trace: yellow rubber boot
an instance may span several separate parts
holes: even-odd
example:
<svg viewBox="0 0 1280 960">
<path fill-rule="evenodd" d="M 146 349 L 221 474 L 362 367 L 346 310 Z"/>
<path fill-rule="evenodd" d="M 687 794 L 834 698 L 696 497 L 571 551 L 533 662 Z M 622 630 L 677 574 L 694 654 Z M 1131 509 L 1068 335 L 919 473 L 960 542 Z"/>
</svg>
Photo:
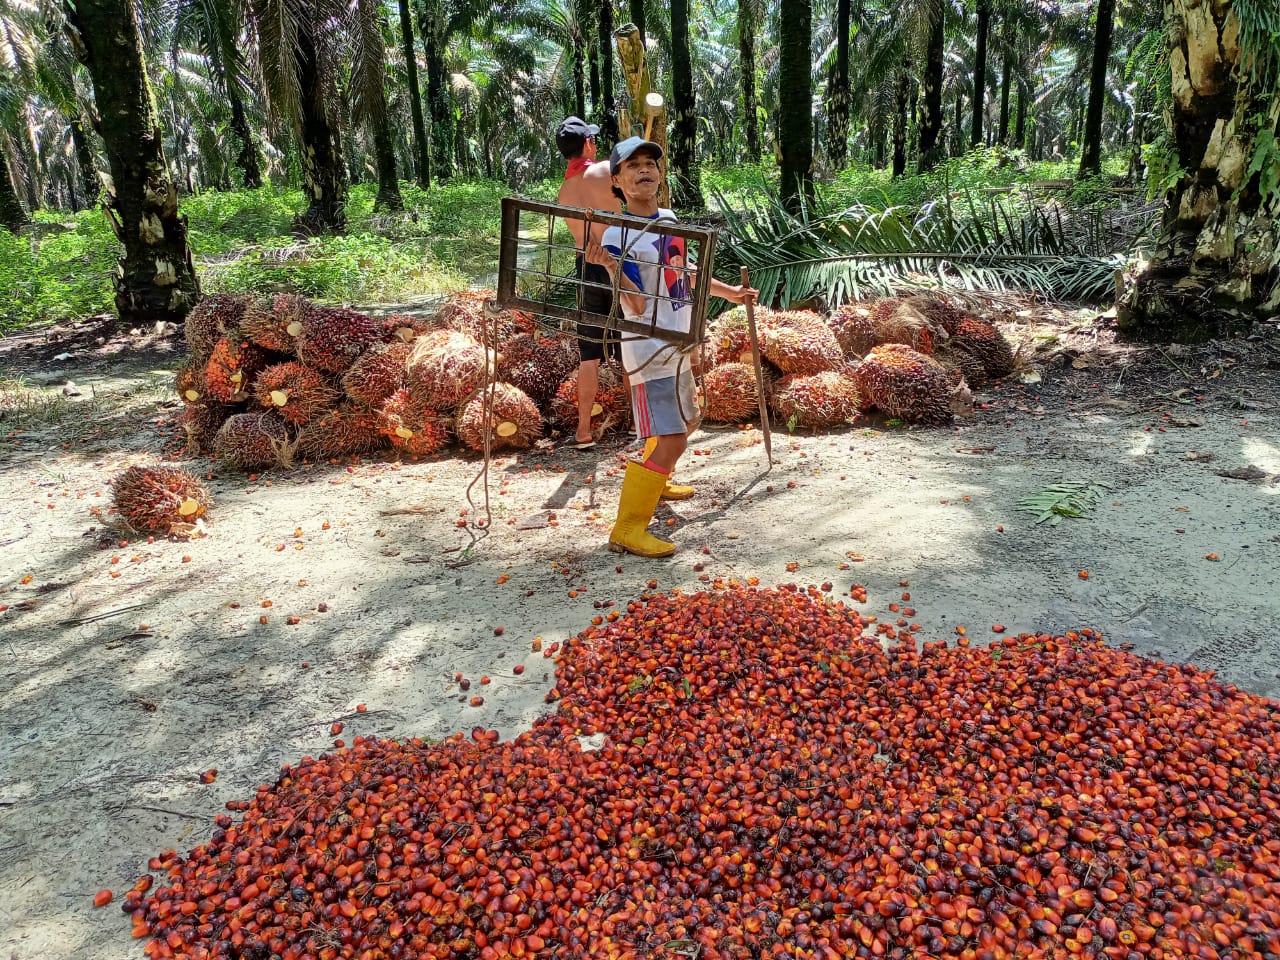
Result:
<svg viewBox="0 0 1280 960">
<path fill-rule="evenodd" d="M 685 500 L 690 498 L 694 495 L 695 491 L 692 485 L 674 483 L 668 478 L 660 495 L 661 499 L 670 500 Z M 646 439 L 642 462 L 649 459 L 657 445 L 657 437 L 651 437 Z"/>
<path fill-rule="evenodd" d="M 664 475 L 648 469 L 634 461 L 628 461 L 620 499 L 617 520 L 610 534 L 609 549 L 614 552 L 625 552 L 648 558 L 668 557 L 675 552 L 675 544 L 652 536 L 646 529 L 652 519 L 665 479 Z"/>
</svg>

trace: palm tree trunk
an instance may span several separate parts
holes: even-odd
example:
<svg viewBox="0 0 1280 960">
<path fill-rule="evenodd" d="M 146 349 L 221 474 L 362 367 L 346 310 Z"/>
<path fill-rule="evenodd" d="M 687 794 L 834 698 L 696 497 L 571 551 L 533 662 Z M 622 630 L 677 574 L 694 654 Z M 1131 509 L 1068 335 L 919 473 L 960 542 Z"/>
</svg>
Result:
<svg viewBox="0 0 1280 960">
<path fill-rule="evenodd" d="M 802 197 L 807 200 L 813 197 L 812 170 L 813 154 L 812 91 L 812 66 L 810 52 L 812 40 L 811 0 L 780 0 L 779 69 L 779 107 L 778 136 L 780 152 L 781 198 L 792 209 L 798 209 Z"/>
<path fill-rule="evenodd" d="M 329 88 L 324 82 L 313 35 L 309 24 L 300 20 L 297 38 L 297 65 L 299 88 L 302 92 L 299 134 L 305 189 L 310 202 L 307 210 L 295 217 L 293 224 L 295 231 L 307 235 L 344 232 L 346 223 L 345 213 L 348 185 L 348 174 L 344 161 L 339 129 L 328 112 Z"/>
<path fill-rule="evenodd" d="M 599 0 L 599 26 L 598 42 L 600 62 L 601 101 L 597 106 L 598 123 L 601 129 L 600 144 L 601 149 L 610 148 L 618 136 L 613 83 L 614 78 L 613 45 L 614 20 L 613 15 L 613 0 Z"/>
<path fill-rule="evenodd" d="M 69 125 L 78 167 L 80 183 L 85 195 L 86 206 L 91 206 L 97 199 L 101 191 L 101 182 L 94 158 L 88 135 L 85 129 L 82 115 L 77 114 L 70 119 Z"/>
<path fill-rule="evenodd" d="M 423 190 L 430 190 L 431 180 L 430 145 L 424 121 L 415 48 L 411 9 L 408 0 L 398 0 L 398 7 L 410 105 L 416 163 L 416 181 Z"/>
<path fill-rule="evenodd" d="M 1099 0 L 1097 14 L 1088 108 L 1084 126 L 1082 150 L 1078 174 L 1082 177 L 1101 174 L 1101 131 L 1103 110 L 1108 93 L 1106 85 L 1108 61 L 1110 57 L 1112 28 L 1116 0 Z"/>
<path fill-rule="evenodd" d="M 629 10 L 631 21 L 639 32 L 641 45 L 644 46 L 646 37 L 645 26 L 645 0 L 630 0 L 629 5 Z"/>
<path fill-rule="evenodd" d="M 115 301 L 119 317 L 126 323 L 152 323 L 164 320 L 180 322 L 201 295 L 190 252 L 186 219 L 179 211 L 176 188 L 164 159 L 163 142 L 146 73 L 135 5 L 124 0 L 79 0 L 66 6 L 67 28 L 72 48 L 91 76 L 100 128 L 114 188 L 108 195 L 106 211 L 124 251 L 114 275 Z"/>
<path fill-rule="evenodd" d="M 918 167 L 920 172 L 926 172 L 934 167 L 941 158 L 943 147 L 942 141 L 943 123 L 942 90 L 945 49 L 944 16 L 943 4 L 938 4 L 929 34 L 924 79 L 924 114 L 920 129 L 920 154 Z"/>
<path fill-rule="evenodd" d="M 1280 111 L 1250 62 L 1251 54 L 1238 43 L 1240 20 L 1231 0 L 1212 5 L 1193 0 L 1168 0 L 1165 7 L 1172 99 L 1171 110 L 1172 132 L 1182 176 L 1166 196 L 1161 233 L 1154 256 L 1124 295 L 1118 309 L 1119 329 L 1123 335 L 1142 340 L 1195 342 L 1243 331 L 1250 322 L 1280 310 L 1280 286 L 1277 282 L 1276 250 L 1280 247 L 1280 184 L 1276 183 L 1275 137 Z"/>
<path fill-rule="evenodd" d="M 738 23 L 740 78 L 742 92 L 747 160 L 753 163 L 760 162 L 761 148 L 756 87 L 755 35 L 756 31 L 756 0 L 738 0 Z"/>
<path fill-rule="evenodd" d="M 585 117 L 586 91 L 585 62 L 586 55 L 584 39 L 581 32 L 581 21 L 577 21 L 575 30 L 571 39 L 572 47 L 571 51 L 573 75 L 575 110 L 575 115 L 579 117 Z"/>
<path fill-rule="evenodd" d="M 231 127 L 240 143 L 240 147 L 235 159 L 236 165 L 242 170 L 244 186 L 249 189 L 259 189 L 263 184 L 258 151 L 254 142 L 242 100 L 232 84 L 227 84 L 227 93 L 231 108 Z"/>
<path fill-rule="evenodd" d="M 982 142 L 984 120 L 987 65 L 987 46 L 990 16 L 989 0 L 979 0 L 977 7 L 977 30 L 973 84 L 974 92 L 973 115 L 970 144 L 976 146 Z"/>
<path fill-rule="evenodd" d="M 17 233 L 31 222 L 29 214 L 23 205 L 15 189 L 8 160 L 6 138 L 0 138 L 0 223 L 13 233 Z"/>
<path fill-rule="evenodd" d="M 689 39 L 689 0 L 670 0 L 670 15 L 672 55 L 673 110 L 672 139 L 672 170 L 675 180 L 674 199 L 676 207 L 683 210 L 701 210 L 704 206 L 701 193 L 699 169 L 696 154 L 697 119 Z"/>
<path fill-rule="evenodd" d="M 600 73 L 599 68 L 599 46 L 591 29 L 594 24 L 593 11 L 590 0 L 575 0 L 577 7 L 577 17 L 582 27 L 586 49 L 591 107 L 593 114 L 601 109 Z M 588 115 L 583 111 L 579 116 L 584 118 Z"/>
<path fill-rule="evenodd" d="M 911 86 L 908 73 L 899 67 L 896 84 L 896 107 L 893 119 L 893 145 L 892 176 L 897 179 L 905 174 L 907 163 L 908 117 Z"/>
<path fill-rule="evenodd" d="M 1016 109 L 1015 113 L 1014 146 L 1026 150 L 1026 138 L 1025 134 L 1026 128 L 1028 93 L 1026 82 L 1020 81 L 1018 85 Z"/>
<path fill-rule="evenodd" d="M 1006 52 L 1003 59 L 1001 77 L 1000 109 L 998 131 L 998 143 L 1007 144 L 1009 128 L 1010 98 L 1011 90 L 1011 77 L 1013 69 L 1013 58 L 1011 52 Z"/>
<path fill-rule="evenodd" d="M 832 169 L 841 170 L 847 162 L 850 107 L 849 64 L 850 0 L 837 0 L 836 11 L 836 50 L 835 71 L 832 87 L 828 92 L 826 104 L 828 113 L 828 138 L 827 151 Z"/>
<path fill-rule="evenodd" d="M 447 88 L 445 65 L 443 60 L 446 50 L 440 22 L 439 0 L 420 0 L 419 13 L 419 26 L 422 33 L 426 59 L 428 85 L 427 96 L 431 118 L 432 162 L 436 179 L 443 183 L 451 177 L 453 170 L 453 156 L 454 119 L 452 101 Z"/>
<path fill-rule="evenodd" d="M 404 203 L 399 187 L 393 145 L 385 109 L 380 119 L 373 120 L 373 135 L 379 185 L 374 204 L 374 210 L 404 210 Z"/>
</svg>

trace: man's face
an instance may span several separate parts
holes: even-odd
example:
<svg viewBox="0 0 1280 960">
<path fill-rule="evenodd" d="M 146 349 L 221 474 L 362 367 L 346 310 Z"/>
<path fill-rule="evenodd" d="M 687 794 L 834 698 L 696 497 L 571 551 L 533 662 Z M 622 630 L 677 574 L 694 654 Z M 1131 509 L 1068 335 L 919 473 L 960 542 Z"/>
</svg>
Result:
<svg viewBox="0 0 1280 960">
<path fill-rule="evenodd" d="M 633 202 L 638 199 L 648 199 L 656 196 L 660 183 L 660 175 L 657 161 L 647 149 L 634 153 L 620 164 L 618 173 L 612 177 L 613 184 L 621 190 L 628 200 Z"/>
</svg>

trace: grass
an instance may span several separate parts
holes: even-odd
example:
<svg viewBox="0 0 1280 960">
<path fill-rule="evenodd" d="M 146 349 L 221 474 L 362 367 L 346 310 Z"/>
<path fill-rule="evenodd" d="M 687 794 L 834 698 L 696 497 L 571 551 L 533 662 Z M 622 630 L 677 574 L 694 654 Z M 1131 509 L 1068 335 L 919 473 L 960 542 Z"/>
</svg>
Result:
<svg viewBox="0 0 1280 960">
<path fill-rule="evenodd" d="M 393 215 L 373 213 L 374 184 L 358 184 L 350 189 L 347 235 L 299 241 L 290 234 L 290 221 L 304 206 L 303 191 L 273 187 L 182 197 L 181 210 L 188 218 L 193 255 L 204 291 L 262 292 L 295 291 L 321 301 L 350 303 L 393 302 L 494 283 L 498 254 L 500 198 L 511 191 L 500 180 L 453 181 L 427 192 L 402 182 L 406 211 Z M 0 335 L 22 329 L 114 310 L 111 278 L 119 248 L 100 210 L 77 213 L 37 211 L 32 229 L 19 237 L 0 230 Z M 1028 163 L 1020 153 L 990 148 L 949 160 L 930 174 L 892 180 L 888 171 L 852 166 L 821 188 L 837 202 L 881 208 L 901 204 L 916 205 L 949 192 L 1075 176 L 1072 163 Z M 770 158 L 759 164 L 702 169 L 702 183 L 707 197 L 719 195 L 731 204 L 777 180 L 776 164 Z M 1106 179 L 1077 184 L 1073 203 L 1105 201 Z M 524 190 L 530 196 L 553 200 L 558 181 L 548 179 Z M 1108 164 L 1108 173 L 1121 171 L 1124 160 L 1118 157 Z"/>
<path fill-rule="evenodd" d="M 0 435 L 43 434 L 50 440 L 67 444 L 114 441 L 126 436 L 151 443 L 151 438 L 137 436 L 136 415 L 139 410 L 154 411 L 157 402 L 171 398 L 173 375 L 165 371 L 149 371 L 144 376 L 123 380 L 111 380 L 109 388 L 99 390 L 90 385 L 81 386 L 82 396 L 72 397 L 62 394 L 62 385 L 40 386 L 23 377 L 0 375 Z M 91 452 L 97 446 L 82 447 L 79 452 Z"/>
</svg>

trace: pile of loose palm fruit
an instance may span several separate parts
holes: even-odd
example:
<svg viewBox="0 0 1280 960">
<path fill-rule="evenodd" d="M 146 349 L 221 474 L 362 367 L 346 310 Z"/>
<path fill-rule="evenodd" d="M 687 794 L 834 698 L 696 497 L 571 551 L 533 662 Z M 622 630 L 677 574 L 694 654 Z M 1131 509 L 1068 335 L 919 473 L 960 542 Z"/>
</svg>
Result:
<svg viewBox="0 0 1280 960">
<path fill-rule="evenodd" d="M 177 375 L 177 391 L 186 405 L 182 420 L 190 447 L 246 469 L 358 455 L 393 446 L 415 456 L 437 453 L 455 438 L 471 450 L 483 450 L 487 433 L 491 450 L 527 448 L 542 435 L 546 422 L 570 429 L 577 422 L 577 343 L 570 335 L 550 335 L 527 317 L 508 312 L 486 319 L 484 305 L 491 291 L 454 295 L 432 319 L 398 316 L 376 319 L 346 308 L 322 307 L 291 293 L 265 298 L 223 293 L 207 297 L 188 315 L 185 330 L 190 356 Z M 769 406 L 790 428 L 825 428 L 852 421 L 861 410 L 875 407 L 906 422 L 942 422 L 969 403 L 969 387 L 1011 372 L 1014 354 L 994 326 L 943 302 L 918 298 L 842 306 L 829 318 L 803 311 L 760 311 L 760 336 Z M 707 419 L 729 423 L 756 419 L 759 399 L 744 316 L 740 308 L 714 321 L 699 362 Z M 621 368 L 613 360 L 602 365 L 592 424 L 596 432 L 627 427 L 627 401 Z"/>
<path fill-rule="evenodd" d="M 757 590 L 730 583 L 709 594 L 646 596 L 564 644 L 549 700 L 559 708 L 508 743 L 482 728 L 435 743 L 365 739 L 288 767 L 249 801 L 229 802 L 209 840 L 184 855 L 162 853 L 123 903 L 149 956 L 302 960 L 414 958 L 864 957 L 906 958 L 1274 958 L 1280 955 L 1280 721 L 1275 703 L 1220 684 L 1206 671 L 1152 661 L 1107 646 L 1091 631 L 999 637 L 989 646 L 921 642 L 905 618 L 878 624 L 815 587 Z M 602 749 L 584 750 L 579 736 L 605 733 Z"/>
</svg>

